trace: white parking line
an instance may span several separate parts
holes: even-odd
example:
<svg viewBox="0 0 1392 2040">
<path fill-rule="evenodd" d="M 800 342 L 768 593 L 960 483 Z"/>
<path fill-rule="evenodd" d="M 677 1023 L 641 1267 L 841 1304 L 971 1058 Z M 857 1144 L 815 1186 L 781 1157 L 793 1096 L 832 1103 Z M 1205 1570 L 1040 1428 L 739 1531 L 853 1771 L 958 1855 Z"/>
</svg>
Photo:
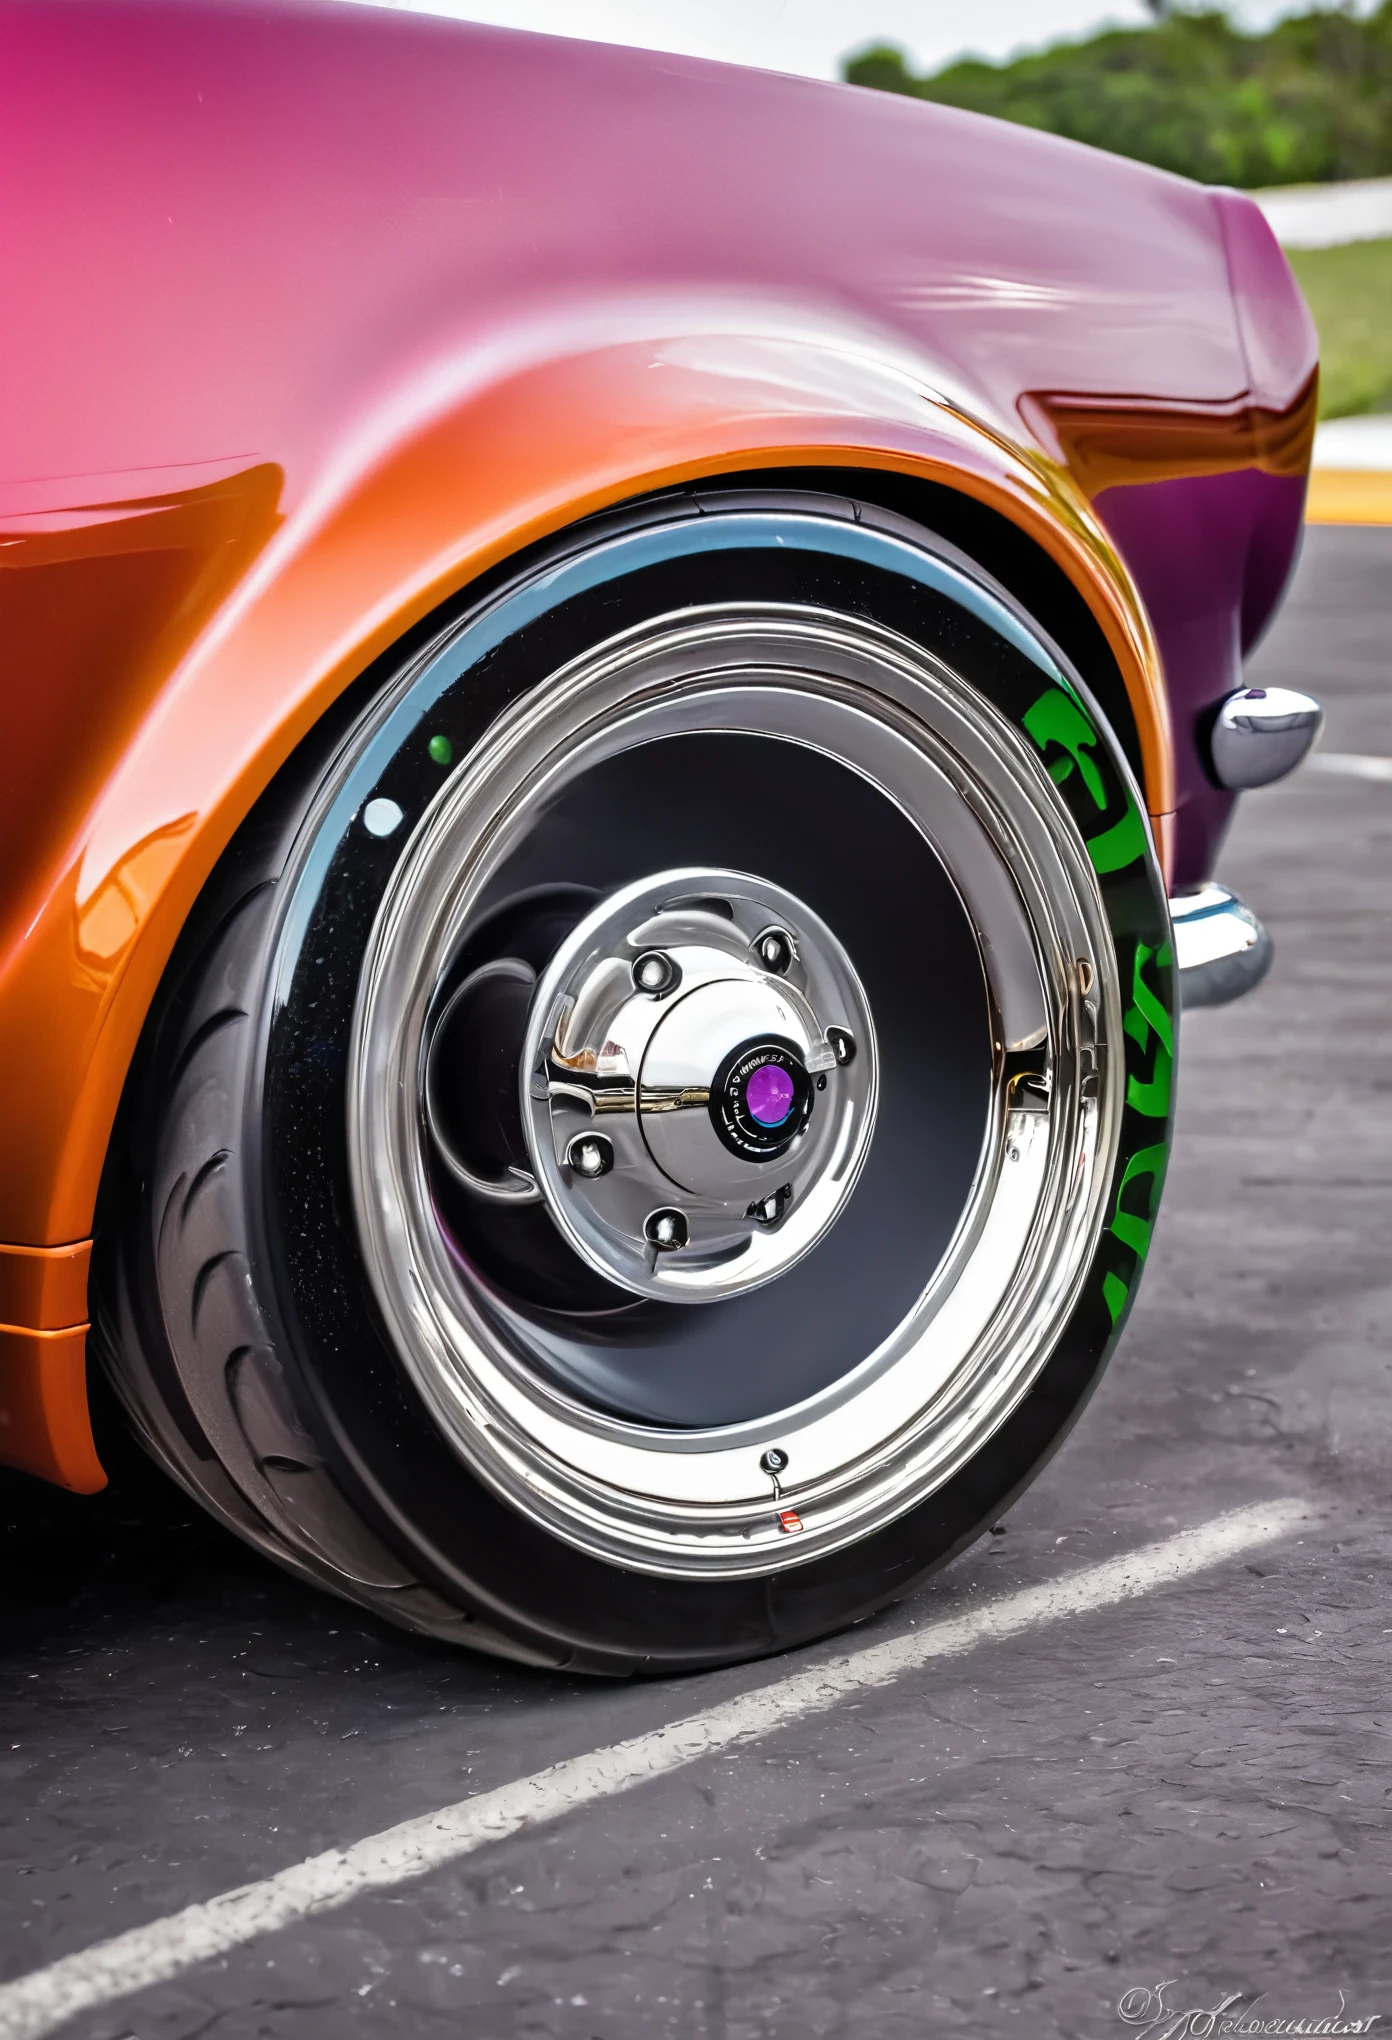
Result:
<svg viewBox="0 0 1392 2040">
<path fill-rule="evenodd" d="M 1348 777 L 1381 782 L 1392 782 L 1392 757 L 1370 754 L 1349 754 L 1316 750 L 1306 761 L 1305 770 L 1332 776 Z"/>
<path fill-rule="evenodd" d="M 883 1684 L 939 1658 L 1155 1591 L 1290 1533 L 1311 1518 L 1302 1500 L 1285 1499 L 1249 1507 L 1050 1582 L 991 1599 L 958 1615 L 799 1671 L 655 1731 L 560 1763 L 520 1780 L 303 1861 L 267 1878 L 136 1928 L 0 1987 L 0 2040 L 40 2040 L 80 2012 L 150 1987 L 269 1933 L 367 1894 L 408 1882 L 479 1849 L 830 1709 L 851 1695 Z"/>
</svg>

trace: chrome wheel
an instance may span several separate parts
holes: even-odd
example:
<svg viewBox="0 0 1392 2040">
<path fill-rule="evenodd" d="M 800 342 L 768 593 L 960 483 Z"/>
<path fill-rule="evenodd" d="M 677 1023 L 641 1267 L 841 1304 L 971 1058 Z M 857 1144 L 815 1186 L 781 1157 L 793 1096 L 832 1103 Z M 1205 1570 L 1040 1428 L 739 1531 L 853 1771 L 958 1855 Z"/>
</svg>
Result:
<svg viewBox="0 0 1392 2040">
<path fill-rule="evenodd" d="M 734 603 L 647 621 L 573 660 L 502 715 L 428 808 L 394 866 L 362 963 L 347 1072 L 348 1167 L 356 1226 L 373 1295 L 401 1363 L 459 1459 L 526 1519 L 592 1556 L 676 1579 L 769 1573 L 862 1540 L 950 1480 L 1017 1407 L 1054 1347 L 1097 1252 L 1120 1123 L 1121 987 L 1097 878 L 1073 819 L 1035 749 L 982 692 L 921 646 L 862 618 L 803 607 Z"/>
<path fill-rule="evenodd" d="M 723 1665 L 822 1636 L 903 1596 L 1007 1509 L 1067 1432 L 1112 1353 L 1145 1263 L 1168 1156 L 1176 1018 L 1173 929 L 1137 789 L 1099 705 L 1028 607 L 933 533 L 862 500 L 728 488 L 639 503 L 560 535 L 474 590 L 355 686 L 287 763 L 213 873 L 162 985 L 123 1104 L 98 1226 L 93 1337 L 144 1438 L 190 1491 L 263 1552 L 393 1622 L 530 1663 L 620 1675 Z M 1090 676 L 1121 714 L 1120 676 L 1083 640 Z"/>
</svg>

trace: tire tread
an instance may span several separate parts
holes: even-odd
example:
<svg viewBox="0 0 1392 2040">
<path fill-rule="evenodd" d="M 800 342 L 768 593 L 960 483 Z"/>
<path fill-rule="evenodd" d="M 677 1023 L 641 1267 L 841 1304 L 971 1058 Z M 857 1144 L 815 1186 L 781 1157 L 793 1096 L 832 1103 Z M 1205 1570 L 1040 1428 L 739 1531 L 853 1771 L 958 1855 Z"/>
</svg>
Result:
<svg viewBox="0 0 1392 2040">
<path fill-rule="evenodd" d="M 249 1025 L 285 860 L 301 804 L 291 798 L 280 829 L 257 828 L 250 841 L 235 845 L 193 914 L 146 1030 L 118 1129 L 94 1281 L 93 1335 L 96 1350 L 141 1443 L 180 1486 L 236 1534 L 302 1580 L 334 1592 L 400 1626 L 534 1663 L 555 1662 L 447 1602 L 383 1541 L 341 1490 L 296 1410 L 255 1299 L 243 1220 L 248 1186 L 241 1117 L 253 1031 Z"/>
</svg>

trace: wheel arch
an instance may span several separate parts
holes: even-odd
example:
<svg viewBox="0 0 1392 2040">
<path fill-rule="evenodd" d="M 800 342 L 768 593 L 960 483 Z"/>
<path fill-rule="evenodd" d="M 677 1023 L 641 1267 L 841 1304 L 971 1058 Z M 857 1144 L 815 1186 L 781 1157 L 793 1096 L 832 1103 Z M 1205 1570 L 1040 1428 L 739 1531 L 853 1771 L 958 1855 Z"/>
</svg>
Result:
<svg viewBox="0 0 1392 2040">
<path fill-rule="evenodd" d="M 1158 653 L 1135 585 L 1064 467 L 936 394 L 923 366 L 897 341 L 873 351 L 859 331 L 720 330 L 707 318 L 696 340 L 641 333 L 552 350 L 496 345 L 489 374 L 431 371 L 344 436 L 335 461 L 310 480 L 177 658 L 157 639 L 139 713 L 105 762 L 100 786 L 76 832 L 44 848 L 48 875 L 34 895 L 13 903 L 0 974 L 0 1142 L 9 1163 L 0 1186 L 0 1240 L 40 1249 L 87 1237 L 110 1134 L 141 1028 L 183 923 L 224 849 L 271 780 L 329 709 L 414 638 L 424 642 L 460 602 L 523 563 L 530 550 L 590 516 L 652 494 L 712 480 L 806 486 L 865 496 L 942 530 L 1028 601 L 1021 578 L 1048 595 L 1044 621 L 1130 730 L 1123 730 L 1159 831 L 1173 804 L 1171 737 Z M 62 1423 L 70 1440 L 85 1419 L 85 1402 L 65 1384 Z M 47 1472 L 40 1446 L 14 1461 Z"/>
</svg>

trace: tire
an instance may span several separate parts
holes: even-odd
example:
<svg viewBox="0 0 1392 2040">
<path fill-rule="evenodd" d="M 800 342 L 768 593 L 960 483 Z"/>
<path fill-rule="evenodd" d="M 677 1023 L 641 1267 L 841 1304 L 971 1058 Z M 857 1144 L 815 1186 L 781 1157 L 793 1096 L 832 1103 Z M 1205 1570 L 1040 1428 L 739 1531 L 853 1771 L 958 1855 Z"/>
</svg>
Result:
<svg viewBox="0 0 1392 2040">
<path fill-rule="evenodd" d="M 1031 1480 L 1075 1420 L 1116 1343 L 1148 1247 L 1168 1154 L 1176 994 L 1165 892 L 1129 767 L 1077 675 L 1016 602 L 953 548 L 890 513 L 821 497 L 724 492 L 673 497 L 579 528 L 449 620 L 427 645 L 364 685 L 292 760 L 234 841 L 185 930 L 133 1066 L 102 1193 L 96 1262 L 98 1350 L 144 1444 L 188 1491 L 279 1564 L 405 1626 L 527 1662 L 611 1674 L 692 1669 L 758 1656 L 835 1630 L 896 1599 L 970 1543 Z M 683 1026 L 705 1055 L 745 1030 L 716 1071 L 681 1089 Z M 635 916 L 659 936 L 653 989 L 625 959 Z M 561 1054 L 602 990 L 599 1053 Z"/>
</svg>

